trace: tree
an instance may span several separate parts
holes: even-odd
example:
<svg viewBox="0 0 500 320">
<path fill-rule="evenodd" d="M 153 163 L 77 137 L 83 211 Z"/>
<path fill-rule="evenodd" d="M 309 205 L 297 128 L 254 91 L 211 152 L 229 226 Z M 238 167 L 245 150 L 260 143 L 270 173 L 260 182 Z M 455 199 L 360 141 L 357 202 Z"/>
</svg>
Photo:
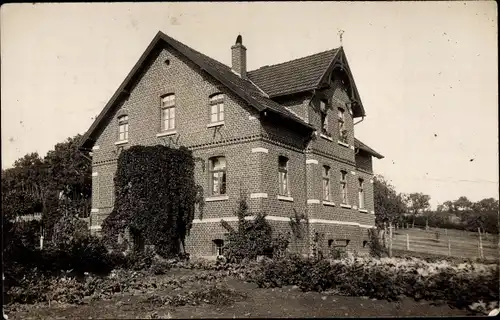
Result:
<svg viewBox="0 0 500 320">
<path fill-rule="evenodd" d="M 415 219 L 416 215 L 422 212 L 430 207 L 430 196 L 422 193 L 412 193 L 408 195 L 409 201 L 409 210 L 412 215 L 413 219 L 412 220 L 412 227 L 414 227 Z"/>
<path fill-rule="evenodd" d="M 398 194 L 393 186 L 381 175 L 377 175 L 374 179 L 374 201 L 376 220 L 376 225 L 381 227 L 384 223 L 391 222 L 391 223 L 399 220 L 406 211 L 405 198 L 405 194 Z"/>
</svg>

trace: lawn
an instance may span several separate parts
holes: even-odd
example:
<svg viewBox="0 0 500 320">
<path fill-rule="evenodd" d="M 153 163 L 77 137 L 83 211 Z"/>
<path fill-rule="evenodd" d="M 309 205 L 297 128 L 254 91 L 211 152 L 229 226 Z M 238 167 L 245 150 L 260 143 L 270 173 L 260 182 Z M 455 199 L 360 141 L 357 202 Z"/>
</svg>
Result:
<svg viewBox="0 0 500 320">
<path fill-rule="evenodd" d="M 359 317 L 402 316 L 457 316 L 470 314 L 467 310 L 452 309 L 447 304 L 435 305 L 428 301 L 417 302 L 409 297 L 397 302 L 371 299 L 364 297 L 351 297 L 338 295 L 333 292 L 303 292 L 294 286 L 270 289 L 258 288 L 256 284 L 242 281 L 233 277 L 221 277 L 204 281 L 192 281 L 179 286 L 164 286 L 168 279 L 206 274 L 210 272 L 200 270 L 170 269 L 166 275 L 152 276 L 146 281 L 157 284 L 155 289 L 139 290 L 111 295 L 107 298 L 92 301 L 86 298 L 83 304 L 77 306 L 59 303 L 28 305 L 16 305 L 12 311 L 12 305 L 7 312 L 9 319 L 77 319 L 118 318 L 122 319 L 147 318 L 226 318 L 241 317 L 246 318 L 303 317 Z M 203 298 L 194 305 L 173 306 L 165 303 L 168 297 L 187 296 L 213 289 L 215 284 L 223 294 L 219 299 Z"/>
</svg>

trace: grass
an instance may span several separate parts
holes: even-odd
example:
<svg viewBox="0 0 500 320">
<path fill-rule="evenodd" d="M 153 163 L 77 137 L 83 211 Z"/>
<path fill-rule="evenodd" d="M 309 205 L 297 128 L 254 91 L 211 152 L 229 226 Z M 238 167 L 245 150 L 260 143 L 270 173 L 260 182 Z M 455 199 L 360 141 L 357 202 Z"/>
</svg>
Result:
<svg viewBox="0 0 500 320">
<path fill-rule="evenodd" d="M 479 241 L 477 233 L 450 229 L 445 229 L 433 228 L 426 230 L 415 228 L 409 229 L 399 229 L 394 231 L 393 250 L 406 251 L 406 236 L 408 233 L 410 245 L 410 251 L 419 254 L 427 254 L 444 256 L 448 256 L 449 252 L 449 244 L 451 248 L 451 257 L 475 259 L 479 257 Z M 482 238 L 483 254 L 485 259 L 494 260 L 499 260 L 498 239 L 498 235 L 485 234 Z M 436 238 L 436 231 L 440 235 Z"/>
<path fill-rule="evenodd" d="M 92 319 L 105 318 L 109 319 L 164 318 L 241 318 L 308 317 L 344 317 L 419 316 L 461 316 L 469 314 L 464 310 L 452 309 L 446 305 L 434 305 L 430 302 L 423 301 L 417 302 L 408 298 L 398 302 L 393 302 L 369 299 L 365 297 L 349 297 L 336 295 L 332 293 L 302 292 L 296 287 L 288 287 L 273 289 L 262 289 L 251 283 L 247 283 L 233 278 L 216 279 L 217 287 L 223 289 L 215 290 L 213 284 L 191 283 L 181 289 L 169 288 L 163 288 L 143 293 L 114 295 L 108 300 L 88 301 L 84 304 L 78 306 L 51 304 L 53 305 L 23 306 L 21 310 L 8 311 L 9 319 Z M 174 296 L 198 296 L 202 297 L 198 305 L 189 305 L 173 306 L 164 302 Z M 178 272 L 184 274 L 195 274 L 199 270 L 179 270 L 173 269 L 168 272 L 170 277 Z M 219 298 L 211 301 L 201 293 L 206 291 L 209 287 Z"/>
</svg>

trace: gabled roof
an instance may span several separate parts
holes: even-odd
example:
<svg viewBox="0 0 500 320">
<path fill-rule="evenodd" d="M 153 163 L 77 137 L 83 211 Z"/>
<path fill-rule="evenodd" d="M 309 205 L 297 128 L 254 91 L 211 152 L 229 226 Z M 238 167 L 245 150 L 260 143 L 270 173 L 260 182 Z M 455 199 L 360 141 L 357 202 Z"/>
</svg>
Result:
<svg viewBox="0 0 500 320">
<path fill-rule="evenodd" d="M 269 66 L 265 66 L 255 70 L 248 72 L 248 77 L 260 88 L 268 94 L 270 98 L 275 98 L 322 88 L 325 81 L 335 67 L 339 67 L 347 77 L 351 86 L 351 97 L 355 103 L 353 112 L 356 117 L 365 116 L 365 111 L 361 101 L 360 96 L 348 64 L 347 58 L 342 47 L 337 48 L 304 57 L 281 63 Z"/>
<path fill-rule="evenodd" d="M 374 150 L 356 138 L 354 140 L 354 144 L 355 148 L 357 148 L 366 152 L 374 156 L 379 159 L 385 158 L 384 157 L 384 156 Z"/>
<path fill-rule="evenodd" d="M 150 55 L 159 43 L 165 43 L 169 45 L 179 52 L 224 85 L 258 111 L 269 111 L 291 120 L 310 130 L 315 130 L 312 126 L 301 119 L 283 106 L 271 100 L 257 87 L 250 81 L 242 78 L 231 71 L 231 68 L 187 46 L 159 31 L 140 58 L 133 68 L 86 133 L 82 137 L 80 148 L 88 148 L 92 145 L 95 138 L 93 136 L 99 127 L 105 123 L 106 118 L 113 110 L 122 94 L 127 94 L 133 81 L 140 73 Z"/>
<path fill-rule="evenodd" d="M 289 61 L 269 66 L 265 66 L 247 73 L 249 78 L 271 97 L 282 96 L 288 94 L 307 90 L 315 88 L 339 51 L 339 48 L 334 49 Z"/>
</svg>

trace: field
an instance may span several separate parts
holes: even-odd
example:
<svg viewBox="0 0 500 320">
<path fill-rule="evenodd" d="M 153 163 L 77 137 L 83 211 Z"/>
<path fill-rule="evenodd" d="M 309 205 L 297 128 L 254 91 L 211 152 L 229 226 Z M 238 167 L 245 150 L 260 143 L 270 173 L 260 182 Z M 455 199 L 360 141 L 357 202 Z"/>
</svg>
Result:
<svg viewBox="0 0 500 320">
<path fill-rule="evenodd" d="M 409 252 L 421 253 L 462 258 L 469 258 L 474 259 L 480 257 L 478 232 L 474 233 L 460 230 L 432 228 L 428 230 L 415 228 L 409 229 L 399 229 L 394 231 L 393 249 L 397 251 L 407 251 L 407 234 L 409 239 Z M 498 236 L 490 234 L 482 234 L 482 240 L 483 254 L 485 259 L 492 260 L 499 260 Z"/>
<path fill-rule="evenodd" d="M 168 295 L 181 295 L 209 289 L 214 283 L 193 282 L 185 285 L 181 288 L 164 288 L 159 285 L 159 289 L 133 293 L 115 294 L 108 299 L 101 299 L 94 301 L 87 301 L 83 304 L 78 306 L 52 303 L 50 307 L 46 304 L 30 305 L 18 305 L 16 310 L 7 310 L 10 319 L 90 319 L 105 318 L 109 319 L 166 318 L 232 318 L 236 317 L 249 318 L 302 317 L 344 317 L 397 316 L 457 316 L 470 314 L 465 310 L 453 309 L 446 305 L 433 305 L 428 301 L 417 302 L 409 298 L 396 302 L 370 299 L 366 297 L 354 297 L 342 296 L 327 292 L 303 292 L 296 287 L 288 286 L 282 288 L 266 289 L 258 288 L 255 284 L 232 278 L 222 278 L 214 281 L 219 287 L 231 290 L 235 301 L 208 301 L 195 305 L 189 305 L 174 307 L 165 305 L 164 298 Z M 167 275 L 157 276 L 152 280 L 160 284 L 165 278 L 185 276 L 205 272 L 198 270 L 171 269 Z"/>
</svg>

